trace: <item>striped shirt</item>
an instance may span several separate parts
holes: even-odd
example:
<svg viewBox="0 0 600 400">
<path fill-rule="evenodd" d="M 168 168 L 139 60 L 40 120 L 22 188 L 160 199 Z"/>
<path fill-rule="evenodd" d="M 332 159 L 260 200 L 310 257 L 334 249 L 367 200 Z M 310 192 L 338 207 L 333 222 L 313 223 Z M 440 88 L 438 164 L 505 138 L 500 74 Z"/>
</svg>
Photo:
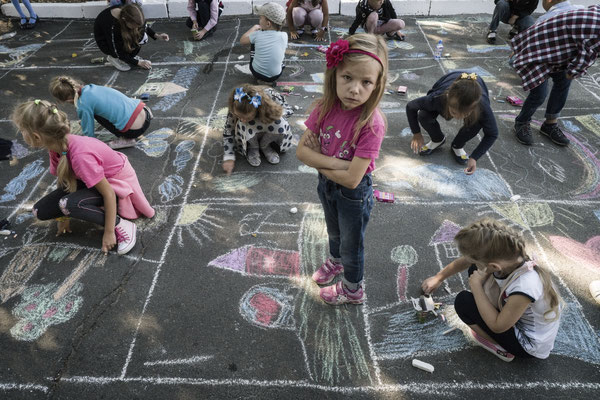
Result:
<svg viewBox="0 0 600 400">
<path fill-rule="evenodd" d="M 595 61 L 600 50 L 600 5 L 594 5 L 587 8 L 562 13 L 534 25 L 513 38 L 511 44 L 515 54 L 514 68 L 522 80 L 523 89 L 527 91 L 536 87 L 545 81 L 550 73 L 560 71 L 565 71 L 574 78 L 584 75 L 586 71 Z"/>
</svg>

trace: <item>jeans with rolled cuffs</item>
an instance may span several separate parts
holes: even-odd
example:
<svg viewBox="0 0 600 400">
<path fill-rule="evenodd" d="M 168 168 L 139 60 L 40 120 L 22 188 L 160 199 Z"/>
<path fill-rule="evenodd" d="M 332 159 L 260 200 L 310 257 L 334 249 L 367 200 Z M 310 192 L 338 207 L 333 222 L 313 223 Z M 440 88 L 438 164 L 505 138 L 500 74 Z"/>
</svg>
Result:
<svg viewBox="0 0 600 400">
<path fill-rule="evenodd" d="M 548 74 L 553 81 L 553 85 L 547 103 L 545 117 L 547 119 L 555 119 L 559 117 L 568 97 L 569 90 L 572 80 L 568 79 L 565 70 Z M 528 124 L 536 111 L 544 102 L 548 93 L 548 78 L 536 87 L 531 89 L 525 101 L 519 114 L 516 118 L 516 125 L 521 125 Z"/>
<path fill-rule="evenodd" d="M 370 174 L 366 174 L 355 189 L 349 189 L 328 179 L 323 175 L 319 173 L 318 194 L 323 207 L 328 234 L 330 254 L 332 258 L 340 258 L 344 268 L 344 280 L 353 284 L 361 283 L 364 275 L 364 236 L 374 202 L 373 193 L 372 178 Z"/>
</svg>

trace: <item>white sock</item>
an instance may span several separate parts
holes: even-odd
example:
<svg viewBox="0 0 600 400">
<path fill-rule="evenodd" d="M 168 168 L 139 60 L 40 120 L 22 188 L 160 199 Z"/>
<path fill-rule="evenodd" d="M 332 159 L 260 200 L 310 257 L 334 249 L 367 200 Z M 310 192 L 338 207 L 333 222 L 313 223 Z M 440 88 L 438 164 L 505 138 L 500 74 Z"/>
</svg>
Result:
<svg viewBox="0 0 600 400">
<path fill-rule="evenodd" d="M 440 145 L 444 143 L 443 139 L 441 142 L 434 142 L 430 140 L 425 146 L 426 147 L 431 150 L 435 149 L 440 146 Z"/>
<path fill-rule="evenodd" d="M 467 156 L 467 154 L 464 150 L 463 148 L 458 149 L 454 148 L 452 148 L 452 149 L 456 155 L 457 156 L 461 157 L 462 156 Z"/>
</svg>

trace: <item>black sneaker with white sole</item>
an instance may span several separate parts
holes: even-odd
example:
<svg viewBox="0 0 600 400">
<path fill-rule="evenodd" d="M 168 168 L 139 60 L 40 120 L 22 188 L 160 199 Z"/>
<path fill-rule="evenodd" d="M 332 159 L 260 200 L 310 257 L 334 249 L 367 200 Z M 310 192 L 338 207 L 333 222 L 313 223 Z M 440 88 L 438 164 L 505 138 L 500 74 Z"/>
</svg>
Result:
<svg viewBox="0 0 600 400">
<path fill-rule="evenodd" d="M 540 133 L 545 135 L 549 137 L 554 143 L 561 146 L 565 146 L 569 145 L 570 141 L 564 134 L 560 128 L 559 128 L 557 123 L 553 124 L 548 124 L 544 123 L 540 128 Z"/>
</svg>

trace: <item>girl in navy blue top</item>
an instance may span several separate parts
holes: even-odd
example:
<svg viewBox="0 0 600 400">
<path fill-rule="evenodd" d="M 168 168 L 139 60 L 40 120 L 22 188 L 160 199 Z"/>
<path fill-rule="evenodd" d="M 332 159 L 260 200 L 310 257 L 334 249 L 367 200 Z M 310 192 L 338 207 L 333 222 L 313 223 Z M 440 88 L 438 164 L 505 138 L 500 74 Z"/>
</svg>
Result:
<svg viewBox="0 0 600 400">
<path fill-rule="evenodd" d="M 490 105 L 487 87 L 482 79 L 475 74 L 457 71 L 447 74 L 438 80 L 425 96 L 410 101 L 406 107 L 407 118 L 413 135 L 411 142 L 411 147 L 414 152 L 424 156 L 429 155 L 447 140 L 436 120 L 439 114 L 447 120 L 454 118 L 464 120 L 464 124 L 457 134 L 452 143 L 452 153 L 456 161 L 462 165 L 467 165 L 465 172 L 468 176 L 476 171 L 476 161 L 487 152 L 497 138 L 498 131 L 495 119 Z M 475 136 L 483 128 L 484 137 L 469 157 L 462 147 Z M 420 127 L 421 125 L 429 135 L 431 140 L 425 146 Z"/>
</svg>

